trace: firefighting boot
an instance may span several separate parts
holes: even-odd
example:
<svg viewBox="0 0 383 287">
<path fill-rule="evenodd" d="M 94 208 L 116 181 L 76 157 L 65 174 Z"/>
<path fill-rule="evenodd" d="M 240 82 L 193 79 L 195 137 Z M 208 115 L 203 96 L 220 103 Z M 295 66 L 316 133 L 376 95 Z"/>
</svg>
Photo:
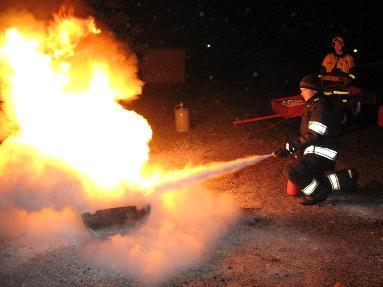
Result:
<svg viewBox="0 0 383 287">
<path fill-rule="evenodd" d="M 314 192 L 310 195 L 305 196 L 305 197 L 300 203 L 303 205 L 314 205 L 327 199 L 328 192 L 328 188 L 327 188 L 323 185 L 319 185 Z"/>
<path fill-rule="evenodd" d="M 338 171 L 334 173 L 327 175 L 328 180 L 331 185 L 331 189 L 332 191 L 353 192 L 357 190 L 357 182 L 358 174 L 356 170 L 354 169 L 343 169 L 345 170 Z"/>
<path fill-rule="evenodd" d="M 357 185 L 358 176 L 359 176 L 357 171 L 354 169 L 348 169 L 347 171 L 350 177 L 350 181 L 348 189 L 344 191 L 351 192 L 356 192 L 358 188 Z"/>
</svg>

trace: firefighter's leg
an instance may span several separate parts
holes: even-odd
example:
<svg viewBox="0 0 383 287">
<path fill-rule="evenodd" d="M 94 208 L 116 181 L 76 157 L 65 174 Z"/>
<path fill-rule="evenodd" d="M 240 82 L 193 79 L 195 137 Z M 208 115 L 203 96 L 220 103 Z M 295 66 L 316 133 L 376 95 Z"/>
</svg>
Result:
<svg viewBox="0 0 383 287">
<path fill-rule="evenodd" d="M 312 174 L 310 166 L 306 163 L 306 161 L 303 156 L 299 158 L 286 165 L 283 171 L 285 177 L 291 182 L 300 190 L 302 191 L 307 185 L 311 183 L 313 175 Z"/>
<path fill-rule="evenodd" d="M 311 194 L 307 196 L 300 204 L 307 205 L 313 205 L 319 202 L 327 199 L 327 195 L 332 191 L 342 191 L 349 192 L 356 191 L 357 187 L 357 174 L 355 170 L 351 169 L 347 169 L 332 173 L 318 180 L 318 186 L 313 190 Z"/>
<path fill-rule="evenodd" d="M 337 191 L 352 192 L 357 190 L 357 172 L 353 169 L 346 169 L 339 171 L 329 174 L 326 178 L 329 183 L 330 183 L 332 192 L 333 191 Z"/>
<path fill-rule="evenodd" d="M 334 105 L 342 115 L 341 124 L 344 125 L 347 121 L 348 117 L 346 108 L 349 94 L 349 90 L 343 86 L 343 85 L 338 82 L 328 81 L 326 81 L 324 87 L 324 95 L 327 96 Z"/>
<path fill-rule="evenodd" d="M 308 190 L 307 190 L 302 191 L 304 192 L 306 196 L 305 197 L 301 202 L 302 205 L 314 205 L 318 203 L 327 199 L 327 197 L 331 190 L 330 184 L 325 179 L 324 181 L 322 177 L 321 179 L 317 180 L 317 184 L 314 189 L 309 187 Z"/>
<path fill-rule="evenodd" d="M 327 195 L 330 190 L 330 184 L 323 184 L 323 175 L 326 170 L 334 170 L 335 162 L 319 156 L 314 154 L 307 154 L 291 163 L 284 169 L 284 173 L 286 177 L 298 187 L 303 193 L 306 197 L 302 204 L 311 205 L 324 200 L 327 198 Z"/>
</svg>

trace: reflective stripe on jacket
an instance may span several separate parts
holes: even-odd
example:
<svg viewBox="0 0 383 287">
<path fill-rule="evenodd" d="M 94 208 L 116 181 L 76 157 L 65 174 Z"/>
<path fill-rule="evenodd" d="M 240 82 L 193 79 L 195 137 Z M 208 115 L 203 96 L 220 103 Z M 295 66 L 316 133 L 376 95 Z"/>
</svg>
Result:
<svg viewBox="0 0 383 287">
<path fill-rule="evenodd" d="M 337 151 L 327 148 L 325 148 L 318 146 L 311 145 L 304 150 L 304 154 L 306 154 L 313 153 L 326 158 L 335 161 L 335 159 L 336 161 Z"/>
<path fill-rule="evenodd" d="M 341 130 L 341 120 L 342 116 L 339 110 L 332 104 L 330 100 L 321 93 L 319 91 L 318 93 L 306 101 L 306 105 L 302 119 L 300 129 L 301 136 L 297 138 L 294 142 L 296 149 L 305 149 L 305 153 L 313 153 L 334 160 L 337 154 L 338 140 Z"/>
</svg>

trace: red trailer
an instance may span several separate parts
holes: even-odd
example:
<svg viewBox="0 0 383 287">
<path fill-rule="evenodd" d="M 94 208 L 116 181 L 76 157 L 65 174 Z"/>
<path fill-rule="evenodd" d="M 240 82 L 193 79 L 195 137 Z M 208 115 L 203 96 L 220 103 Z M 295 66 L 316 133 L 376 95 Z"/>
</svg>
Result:
<svg viewBox="0 0 383 287">
<path fill-rule="evenodd" d="M 250 118 L 240 119 L 233 120 L 233 124 L 236 125 L 248 123 L 261 121 L 276 118 L 281 118 L 288 119 L 302 116 L 304 110 L 305 104 L 303 97 L 301 95 L 292 96 L 276 99 L 271 100 L 271 106 L 274 113 L 275 114 L 263 116 Z M 349 87 L 349 95 L 347 95 L 347 99 L 349 107 L 351 110 L 355 108 L 358 103 L 367 104 L 376 104 L 376 97 L 375 93 L 368 93 L 359 88 L 355 87 Z"/>
<path fill-rule="evenodd" d="M 272 109 L 275 114 L 264 116 L 250 118 L 242 119 L 237 119 L 232 123 L 235 125 L 254 122 L 276 118 L 281 117 L 287 119 L 302 116 L 304 109 L 305 103 L 303 98 L 300 94 L 296 96 L 293 96 L 276 99 L 271 100 L 271 105 Z"/>
</svg>

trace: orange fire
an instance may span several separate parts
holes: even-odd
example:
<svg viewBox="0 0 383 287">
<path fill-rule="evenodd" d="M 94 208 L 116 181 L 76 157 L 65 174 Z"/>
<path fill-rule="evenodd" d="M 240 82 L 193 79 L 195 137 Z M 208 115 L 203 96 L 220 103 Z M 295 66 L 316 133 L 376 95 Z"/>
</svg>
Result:
<svg viewBox="0 0 383 287">
<path fill-rule="evenodd" d="M 56 249 L 59 244 L 86 239 L 80 249 L 86 261 L 128 272 L 151 284 L 189 266 L 194 266 L 202 260 L 208 246 L 227 230 L 227 226 L 235 221 L 239 213 L 229 195 L 220 196 L 207 192 L 198 184 L 189 189 L 189 185 L 218 174 L 248 165 L 249 160 L 221 163 L 169 171 L 148 164 L 149 148 L 152 132 L 148 123 L 141 115 L 123 108 L 118 102 L 132 100 L 140 94 L 143 84 L 137 77 L 137 58 L 107 32 L 101 31 L 92 18 L 77 18 L 63 10 L 49 22 L 34 19 L 30 14 L 0 16 L 0 98 L 3 102 L 0 114 L 0 136 L 6 132 L 7 136 L 0 146 L 0 230 L 10 238 L 20 238 L 44 247 L 52 244 Z M 89 241 L 79 213 L 132 204 L 149 204 L 154 207 L 146 222 L 127 236 L 114 235 L 110 240 L 98 241 Z"/>
<path fill-rule="evenodd" d="M 149 158 L 149 149 L 148 144 L 151 139 L 152 131 L 147 121 L 140 114 L 124 109 L 117 100 L 133 99 L 140 94 L 143 84 L 137 77 L 137 61 L 135 56 L 119 44 L 108 34 L 101 31 L 97 26 L 93 18 L 81 19 L 61 12 L 56 15 L 52 21 L 43 23 L 29 17 L 25 24 L 20 20 L 11 19 L 0 32 L 0 93 L 3 103 L 3 113 L 13 128 L 12 133 L 3 144 L 10 144 L 16 146 L 24 152 L 37 153 L 45 160 L 61 169 L 67 170 L 81 179 L 90 198 L 101 198 L 105 196 L 118 198 L 123 192 L 123 187 L 142 184 L 142 170 Z"/>
</svg>

